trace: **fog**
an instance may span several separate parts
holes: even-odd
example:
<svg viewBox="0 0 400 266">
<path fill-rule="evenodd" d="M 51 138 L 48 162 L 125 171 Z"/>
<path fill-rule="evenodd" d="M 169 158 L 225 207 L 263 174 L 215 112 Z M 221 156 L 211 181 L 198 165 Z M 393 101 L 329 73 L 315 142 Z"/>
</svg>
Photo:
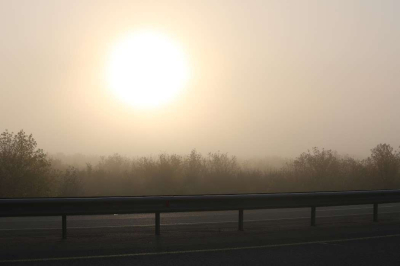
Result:
<svg viewBox="0 0 400 266">
<path fill-rule="evenodd" d="M 335 150 L 342 154 L 364 157 L 379 143 L 388 143 L 394 147 L 400 146 L 400 124 L 397 117 L 400 112 L 400 32 L 400 1 L 348 1 L 130 1 L 80 1 L 76 0 L 64 1 L 44 0 L 38 1 L 0 0 L 0 131 L 16 132 L 22 129 L 34 136 L 40 147 L 51 154 L 83 154 L 90 157 L 118 153 L 128 157 L 156 155 L 162 153 L 189 154 L 193 148 L 203 154 L 219 151 L 244 158 L 263 158 L 267 157 L 292 158 L 315 146 Z M 121 102 L 113 93 L 106 81 L 106 71 L 110 53 L 118 40 L 128 32 L 140 28 L 153 29 L 167 35 L 181 46 L 187 56 L 192 75 L 179 95 L 168 104 L 155 108 L 142 110 Z"/>
</svg>

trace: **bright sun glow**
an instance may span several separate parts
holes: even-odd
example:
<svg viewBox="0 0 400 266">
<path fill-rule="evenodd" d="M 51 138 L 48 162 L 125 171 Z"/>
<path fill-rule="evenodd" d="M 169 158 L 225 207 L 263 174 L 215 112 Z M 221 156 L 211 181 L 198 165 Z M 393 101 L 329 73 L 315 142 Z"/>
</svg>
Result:
<svg viewBox="0 0 400 266">
<path fill-rule="evenodd" d="M 185 55 L 180 47 L 167 37 L 159 33 L 148 31 L 142 31 L 127 36 L 116 45 L 111 55 L 108 72 L 108 80 L 113 91 L 120 99 L 138 108 L 152 108 L 167 103 L 173 99 L 185 85 L 189 77 L 189 71 Z"/>
</svg>

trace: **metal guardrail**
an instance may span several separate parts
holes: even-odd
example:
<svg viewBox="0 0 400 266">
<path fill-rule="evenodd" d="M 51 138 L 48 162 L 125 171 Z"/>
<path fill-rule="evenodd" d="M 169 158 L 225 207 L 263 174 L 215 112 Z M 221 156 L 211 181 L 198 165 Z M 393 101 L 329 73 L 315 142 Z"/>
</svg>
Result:
<svg viewBox="0 0 400 266">
<path fill-rule="evenodd" d="M 222 211 L 229 210 L 238 210 L 238 229 L 243 231 L 244 210 L 290 208 L 311 208 L 311 227 L 316 225 L 316 207 L 373 204 L 373 221 L 378 222 L 378 204 L 400 202 L 400 190 L 376 190 L 374 191 L 319 192 L 303 193 L 252 194 L 222 195 L 169 196 L 122 197 L 73 198 L 34 198 L 12 199 L 0 199 L 0 217 L 37 216 L 62 216 L 62 236 L 66 239 L 67 225 L 67 216 L 74 215 L 124 214 L 143 213 L 155 213 L 155 234 L 160 236 L 160 214 L 170 212 Z"/>
</svg>

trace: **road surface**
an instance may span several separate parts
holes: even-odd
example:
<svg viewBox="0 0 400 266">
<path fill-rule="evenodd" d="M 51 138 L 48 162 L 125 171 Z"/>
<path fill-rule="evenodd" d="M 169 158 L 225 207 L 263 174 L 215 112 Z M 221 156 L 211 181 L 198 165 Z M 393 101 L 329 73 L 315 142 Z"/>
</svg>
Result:
<svg viewBox="0 0 400 266">
<path fill-rule="evenodd" d="M 351 265 L 400 265 L 400 204 L 387 204 L 379 206 L 379 223 L 372 223 L 372 205 L 317 208 L 317 227 L 310 227 L 310 209 L 288 209 L 244 211 L 244 232 L 238 231 L 238 211 L 181 213 L 161 214 L 161 236 L 154 236 L 154 214 L 83 216 L 68 216 L 68 239 L 61 239 L 61 217 L 38 217 L 0 218 L 0 265 L 162 265 Z"/>
</svg>

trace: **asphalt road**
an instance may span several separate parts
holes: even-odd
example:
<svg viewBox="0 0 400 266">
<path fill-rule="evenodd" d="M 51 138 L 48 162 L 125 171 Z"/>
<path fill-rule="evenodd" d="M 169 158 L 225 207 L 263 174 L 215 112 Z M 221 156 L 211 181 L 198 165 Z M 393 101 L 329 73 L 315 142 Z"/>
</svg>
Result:
<svg viewBox="0 0 400 266">
<path fill-rule="evenodd" d="M 68 236 L 66 240 L 61 239 L 61 217 L 0 218 L 0 265 L 123 265 L 295 265 L 400 265 L 400 204 L 388 204 L 379 206 L 379 223 L 372 223 L 372 206 L 354 206 L 321 208 L 317 208 L 317 227 L 310 227 L 310 209 L 289 209 L 244 211 L 244 233 L 237 230 L 238 211 L 161 214 L 161 236 L 154 236 L 154 214 L 91 216 L 82 216 L 68 217 Z"/>
</svg>

